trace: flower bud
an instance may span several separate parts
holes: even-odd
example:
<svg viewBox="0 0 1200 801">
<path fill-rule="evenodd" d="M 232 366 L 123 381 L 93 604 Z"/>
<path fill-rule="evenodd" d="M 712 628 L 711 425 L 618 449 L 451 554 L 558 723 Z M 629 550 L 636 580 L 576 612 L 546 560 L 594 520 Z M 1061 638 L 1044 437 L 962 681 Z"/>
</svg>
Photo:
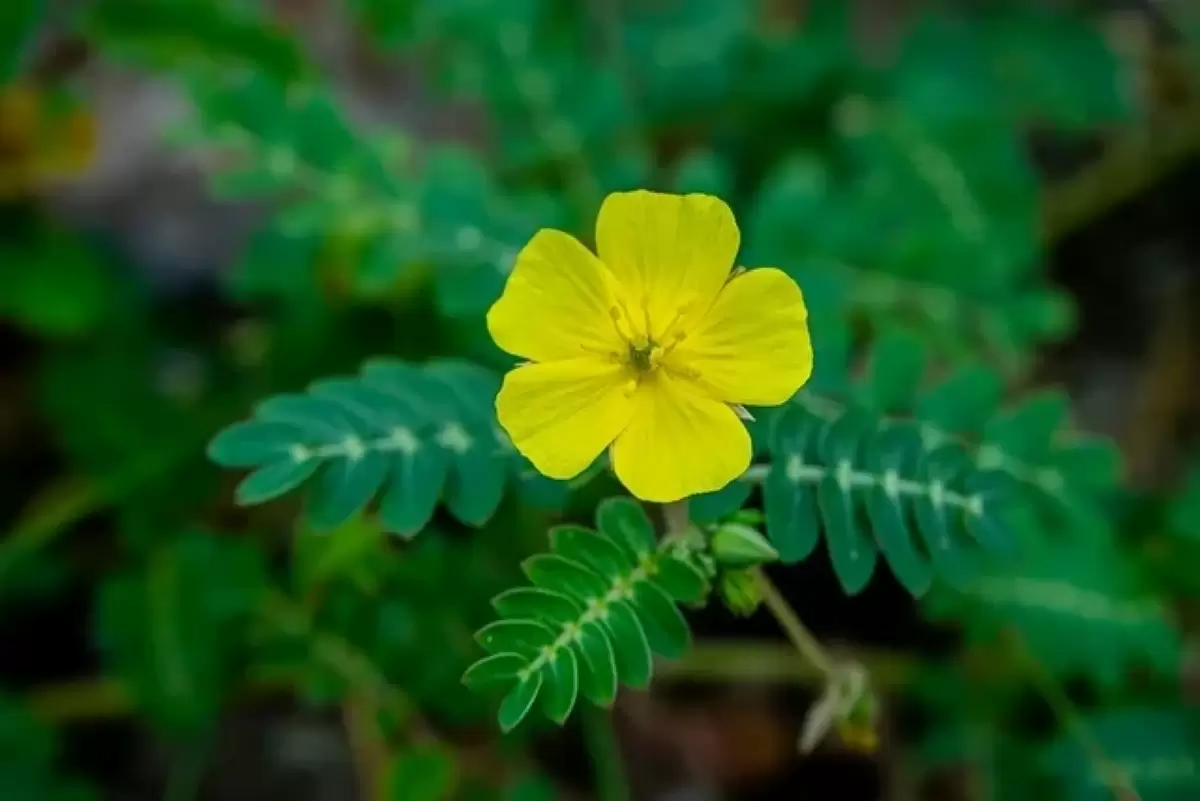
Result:
<svg viewBox="0 0 1200 801">
<path fill-rule="evenodd" d="M 736 569 L 751 567 L 778 560 L 778 553 L 757 529 L 738 523 L 725 523 L 718 527 L 710 542 L 711 551 L 717 562 L 723 566 Z"/>
<path fill-rule="evenodd" d="M 753 570 L 731 570 L 723 573 L 719 579 L 718 588 L 722 600 L 728 609 L 734 614 L 741 617 L 747 617 L 754 613 L 763 600 L 761 584 Z"/>
</svg>

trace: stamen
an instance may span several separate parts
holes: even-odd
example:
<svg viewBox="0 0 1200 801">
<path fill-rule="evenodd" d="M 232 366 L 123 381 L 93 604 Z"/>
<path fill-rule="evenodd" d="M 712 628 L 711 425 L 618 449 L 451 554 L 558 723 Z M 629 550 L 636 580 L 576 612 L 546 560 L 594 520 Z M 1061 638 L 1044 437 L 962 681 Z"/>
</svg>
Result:
<svg viewBox="0 0 1200 801">
<path fill-rule="evenodd" d="M 614 351 L 609 349 L 585 344 L 579 346 L 582 351 L 606 357 L 610 361 L 617 362 L 621 362 L 621 355 L 618 351 Z"/>
<path fill-rule="evenodd" d="M 610 308 L 610 316 L 612 320 L 614 328 L 619 338 L 626 342 L 632 342 L 633 338 L 631 332 L 627 332 L 621 327 L 622 311 L 618 306 L 615 305 Z"/>
<path fill-rule="evenodd" d="M 651 322 L 649 309 L 650 303 L 649 293 L 645 293 L 642 298 L 642 304 L 643 318 L 645 329 L 646 338 L 653 339 L 653 330 Z"/>
<path fill-rule="evenodd" d="M 671 341 L 661 348 L 663 356 L 669 355 L 674 349 L 686 339 L 686 333 L 682 331 L 675 331 Z"/>
<path fill-rule="evenodd" d="M 689 299 L 678 306 L 675 314 L 666 328 L 659 337 L 659 341 L 666 342 L 670 340 L 674 341 L 668 346 L 672 348 L 680 341 L 686 337 L 686 333 L 677 329 L 693 306 L 693 300 Z"/>
<path fill-rule="evenodd" d="M 629 309 L 624 299 L 620 294 L 616 294 L 613 299 L 616 304 L 609 309 L 616 325 L 618 320 L 623 317 L 629 330 L 623 330 L 618 327 L 618 334 L 627 342 L 637 347 L 645 347 L 645 338 L 648 334 L 644 335 L 638 332 Z"/>
<path fill-rule="evenodd" d="M 639 382 L 635 379 L 631 379 L 626 384 L 623 390 L 624 397 L 633 397 L 638 388 Z"/>
</svg>

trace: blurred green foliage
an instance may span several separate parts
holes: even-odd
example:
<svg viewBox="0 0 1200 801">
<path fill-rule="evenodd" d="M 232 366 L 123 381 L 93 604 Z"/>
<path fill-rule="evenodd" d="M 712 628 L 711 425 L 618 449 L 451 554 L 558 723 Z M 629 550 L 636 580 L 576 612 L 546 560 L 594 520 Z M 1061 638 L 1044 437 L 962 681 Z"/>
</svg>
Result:
<svg viewBox="0 0 1200 801">
<path fill-rule="evenodd" d="M 929 623 L 960 633 L 950 657 L 921 655 L 908 693 L 933 719 L 918 758 L 927 766 L 976 765 L 991 798 L 1106 798 L 1117 770 L 1145 801 L 1186 798 L 1198 791 L 1194 723 L 1175 686 L 1184 658 L 1181 606 L 1200 589 L 1200 480 L 1195 475 L 1145 516 L 1127 514 L 1116 445 L 1075 431 L 1067 394 L 1028 381 L 1040 351 L 1074 332 L 1073 300 L 1046 277 L 1041 182 L 1026 141 L 1034 131 L 1074 142 L 1144 116 L 1133 75 L 1086 14 L 1029 0 L 955 12 L 938 4 L 905 17 L 893 41 L 864 43 L 852 3 L 745 2 L 559 3 L 548 0 L 355 0 L 347 13 L 358 44 L 396 80 L 415 68 L 423 104 L 469 107 L 469 147 L 366 120 L 335 70 L 268 7 L 252 0 L 98 0 L 45 22 L 42 3 L 11 0 L 0 13 L 0 87 L 25 79 L 44 35 L 78 37 L 102 60 L 166 81 L 188 99 L 189 115 L 166 138 L 200 165 L 215 199 L 262 210 L 257 227 L 218 281 L 222 305 L 239 318 L 198 319 L 144 282 L 105 244 L 64 228 L 25 171 L 0 232 L 0 316 L 35 352 L 30 399 L 64 476 L 32 499 L 0 544 L 0 612 L 11 617 L 47 602 L 70 575 L 94 591 L 93 640 L 126 705 L 169 742 L 203 742 L 242 692 L 282 685 L 315 706 L 365 704 L 387 754 L 379 791 L 387 799 L 555 798 L 528 745 L 585 703 L 609 705 L 620 687 L 646 688 L 658 657 L 686 657 L 693 635 L 685 610 L 718 599 L 742 616 L 762 604 L 761 564 L 825 558 L 845 594 L 858 594 L 887 567 Z M 661 540 L 645 510 L 616 493 L 602 462 L 570 484 L 539 477 L 497 429 L 491 406 L 507 359 L 487 341 L 482 320 L 527 238 L 540 227 L 564 227 L 587 241 L 603 194 L 636 187 L 716 193 L 734 206 L 743 232 L 742 262 L 783 267 L 806 292 L 817 353 L 814 379 L 783 408 L 754 410 L 755 466 L 726 489 L 692 501 L 692 527 Z M 0 702 L 0 785 L 5 799 L 64 801 L 94 797 L 58 768 L 52 723 L 36 719 L 15 689 Z M 1084 680 L 1092 692 L 1081 715 L 1037 730 L 1012 712 L 1043 683 Z M 459 758 L 462 731 L 479 732 L 495 715 L 505 735 L 483 739 L 512 771 L 478 775 Z M 0 142 L 37 143 L 24 102 L 0 106 Z M 107 530 L 84 560 L 54 538 Z M 993 666 L 983 679 L 964 669 L 979 659 Z M 1027 652 L 1038 670 L 1031 676 L 1012 652 Z"/>
</svg>

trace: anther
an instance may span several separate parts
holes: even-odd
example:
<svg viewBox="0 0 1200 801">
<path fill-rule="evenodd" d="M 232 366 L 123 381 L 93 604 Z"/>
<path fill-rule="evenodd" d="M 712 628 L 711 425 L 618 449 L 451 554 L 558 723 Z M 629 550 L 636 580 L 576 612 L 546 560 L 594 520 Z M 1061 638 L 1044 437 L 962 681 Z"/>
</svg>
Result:
<svg viewBox="0 0 1200 801">
<path fill-rule="evenodd" d="M 627 342 L 633 341 L 633 332 L 624 330 L 621 324 L 622 315 L 622 309 L 615 305 L 610 308 L 610 316 L 612 320 L 614 328 L 619 338 Z"/>
<path fill-rule="evenodd" d="M 636 379 L 632 379 L 627 382 L 623 390 L 625 397 L 633 397 L 637 390 L 638 386 L 638 382 Z"/>
</svg>

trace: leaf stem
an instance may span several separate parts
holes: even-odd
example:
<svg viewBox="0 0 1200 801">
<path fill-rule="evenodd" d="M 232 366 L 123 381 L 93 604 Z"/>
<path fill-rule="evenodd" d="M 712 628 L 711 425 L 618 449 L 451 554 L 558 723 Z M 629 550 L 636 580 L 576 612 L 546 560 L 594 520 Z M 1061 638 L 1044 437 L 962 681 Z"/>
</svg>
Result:
<svg viewBox="0 0 1200 801">
<path fill-rule="evenodd" d="M 791 606 L 763 571 L 760 569 L 755 571 L 763 596 L 764 605 L 775 618 L 789 639 L 801 654 L 806 659 L 827 679 L 832 679 L 836 673 L 833 661 L 819 641 L 807 628 Z"/>
<path fill-rule="evenodd" d="M 1075 705 L 1062 687 L 1036 658 L 1022 637 L 1013 634 L 1010 639 L 1015 643 L 1018 654 L 1034 686 L 1060 723 L 1078 742 L 1092 763 L 1097 775 L 1117 801 L 1137 801 L 1140 797 L 1126 773 L 1107 753 L 1103 745 L 1083 719 Z"/>
</svg>

